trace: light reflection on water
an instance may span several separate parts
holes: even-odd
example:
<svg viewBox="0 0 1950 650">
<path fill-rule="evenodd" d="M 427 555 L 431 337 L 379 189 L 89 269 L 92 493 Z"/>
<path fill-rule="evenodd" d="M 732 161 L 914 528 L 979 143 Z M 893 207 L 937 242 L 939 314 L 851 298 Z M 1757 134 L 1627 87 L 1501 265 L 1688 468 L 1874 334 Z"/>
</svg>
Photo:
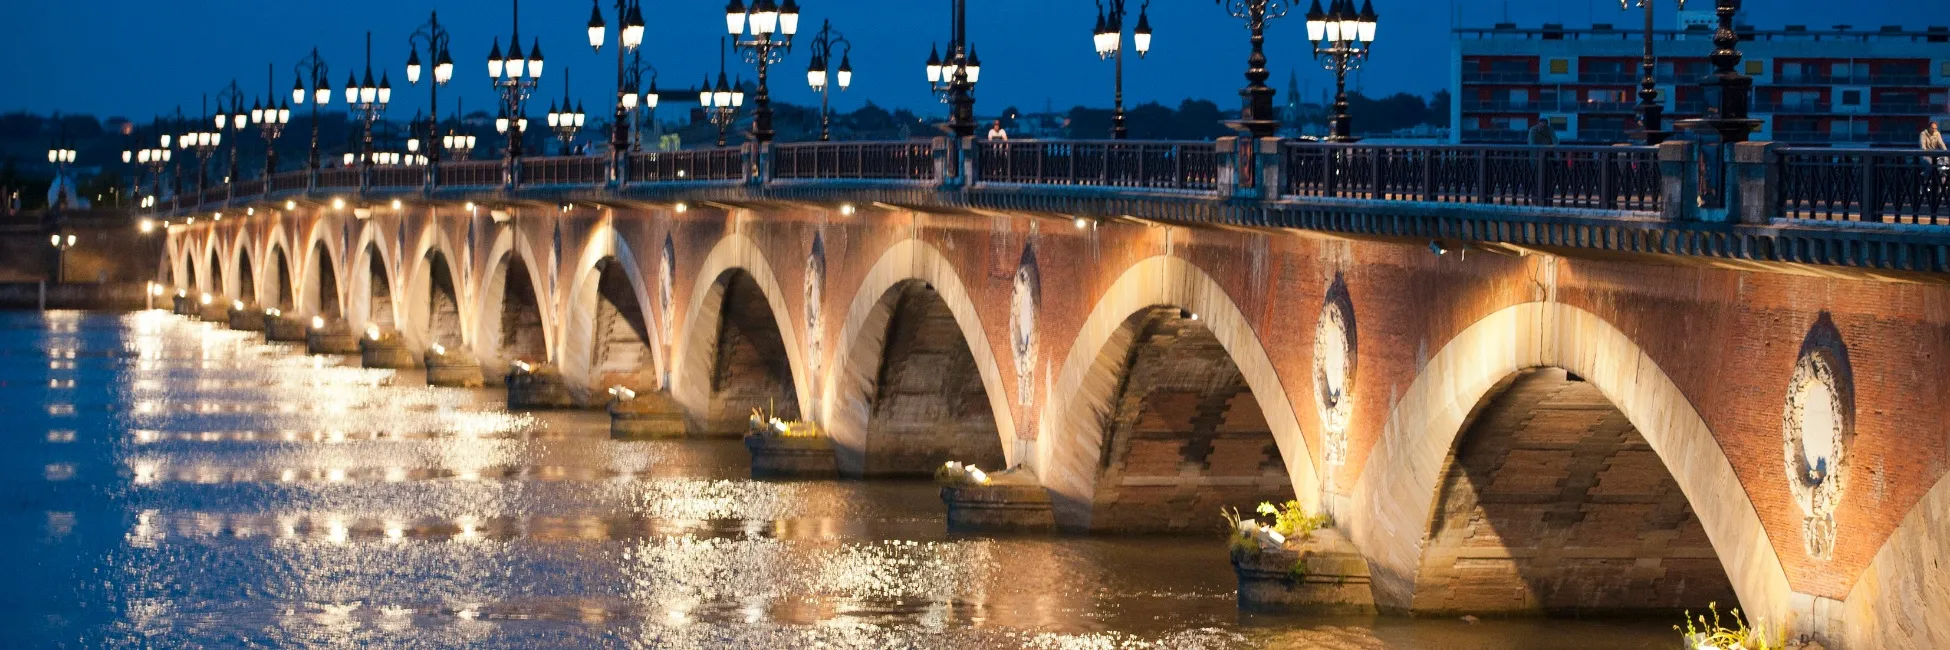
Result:
<svg viewBox="0 0 1950 650">
<path fill-rule="evenodd" d="M 1222 543 L 1215 538 L 982 538 L 945 535 L 936 489 L 920 482 L 748 481 L 746 454 L 736 441 L 612 442 L 601 413 L 509 414 L 491 392 L 425 388 L 412 376 L 347 367 L 242 333 L 157 313 L 117 316 L 56 314 L 0 314 L 0 417 L 12 448 L 0 458 L 0 547 L 7 551 L 0 579 L 37 588 L 0 591 L 0 645 L 52 647 L 639 647 L 1422 648 L 1590 647 L 1665 648 L 1673 641 L 1661 624 L 1365 619 L 1310 620 L 1238 613 Z"/>
</svg>

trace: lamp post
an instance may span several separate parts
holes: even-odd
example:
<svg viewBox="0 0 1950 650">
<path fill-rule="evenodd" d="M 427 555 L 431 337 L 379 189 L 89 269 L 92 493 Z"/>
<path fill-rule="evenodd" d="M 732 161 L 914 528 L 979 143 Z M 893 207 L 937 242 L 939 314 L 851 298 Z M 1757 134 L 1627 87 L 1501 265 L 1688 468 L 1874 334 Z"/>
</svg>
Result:
<svg viewBox="0 0 1950 650">
<path fill-rule="evenodd" d="M 1356 12 L 1352 0 L 1331 0 L 1331 8 L 1323 14 L 1318 0 L 1314 1 L 1308 13 L 1306 26 L 1316 60 L 1335 74 L 1336 96 L 1329 140 L 1336 142 L 1352 142 L 1358 139 L 1352 136 L 1346 91 L 1346 77 L 1349 70 L 1358 69 L 1368 57 L 1375 34 L 1377 18 L 1370 0 L 1364 0 L 1361 9 Z"/>
<path fill-rule="evenodd" d="M 1708 56 L 1716 71 L 1701 82 L 1705 87 L 1712 103 L 1708 110 L 1717 109 L 1717 115 L 1700 121 L 1718 134 L 1721 144 L 1746 142 L 1754 130 L 1760 125 L 1760 121 L 1749 117 L 1753 80 L 1736 69 L 1743 55 L 1737 48 L 1740 40 L 1734 28 L 1733 18 L 1742 5 L 1742 0 L 1715 0 L 1717 26 L 1713 40 L 1716 49 Z"/>
<path fill-rule="evenodd" d="M 830 122 L 831 114 L 829 104 L 830 82 L 836 82 L 841 91 L 845 91 L 850 85 L 852 70 L 850 63 L 850 41 L 841 33 L 831 27 L 830 20 L 825 20 L 821 29 L 813 38 L 810 44 L 811 61 L 808 70 L 808 81 L 811 88 L 821 95 L 820 116 L 821 129 L 820 141 L 830 141 Z M 836 45 L 839 49 L 839 65 L 829 78 L 828 64 L 832 60 Z"/>
<path fill-rule="evenodd" d="M 56 167 L 57 173 L 65 171 L 69 165 L 75 162 L 77 158 L 77 153 L 66 140 L 65 134 L 52 143 L 47 152 L 47 160 Z"/>
<path fill-rule="evenodd" d="M 980 76 L 980 61 L 973 48 L 966 40 L 966 0 L 951 0 L 951 35 L 946 58 L 940 56 L 938 50 L 932 50 L 926 64 L 926 74 L 932 89 L 950 106 L 948 128 L 958 137 L 972 137 L 976 129 L 973 112 L 974 99 L 972 91 Z"/>
<path fill-rule="evenodd" d="M 705 109 L 709 121 L 718 128 L 717 146 L 722 147 L 726 145 L 726 131 L 735 122 L 738 109 L 742 106 L 744 96 L 741 83 L 738 87 L 728 84 L 725 68 L 725 46 L 721 42 L 721 60 L 720 71 L 715 89 L 710 83 L 708 77 L 700 87 L 699 97 L 700 105 Z"/>
<path fill-rule="evenodd" d="M 221 130 L 212 131 L 193 130 L 184 132 L 179 138 L 179 145 L 193 154 L 197 165 L 197 191 L 201 194 L 207 187 L 207 161 L 209 157 L 220 144 L 223 135 Z M 204 112 L 208 115 L 208 99 L 207 94 L 204 98 Z"/>
<path fill-rule="evenodd" d="M 644 73 L 650 74 L 649 87 L 641 92 L 641 104 L 645 110 L 645 118 L 652 124 L 653 134 L 658 125 L 655 118 L 655 110 L 659 103 L 660 97 L 656 81 L 658 73 L 654 67 L 641 60 L 641 51 L 631 53 L 631 62 L 625 73 L 625 81 L 619 103 L 622 109 L 620 116 L 626 124 L 625 143 L 629 151 L 639 150 L 642 139 L 635 134 L 638 124 L 635 112 L 639 104 L 638 90 L 643 87 Z"/>
<path fill-rule="evenodd" d="M 55 251 L 55 261 L 53 277 L 54 284 L 62 284 L 64 280 L 65 252 L 76 244 L 77 238 L 73 233 L 63 234 L 58 231 L 50 234 L 50 242 Z"/>
<path fill-rule="evenodd" d="M 754 142 L 767 143 L 773 138 L 772 120 L 773 114 L 769 100 L 768 66 L 782 61 L 790 52 L 799 21 L 799 13 L 795 0 L 785 0 L 781 6 L 770 0 L 756 0 L 748 12 L 742 0 L 731 0 L 726 6 L 726 19 L 732 47 L 740 52 L 745 61 L 755 66 L 757 75 L 752 126 L 749 135 Z M 749 38 L 744 37 L 749 25 Z"/>
<path fill-rule="evenodd" d="M 373 125 L 390 104 L 391 89 L 388 77 L 383 71 L 378 84 L 374 84 L 370 66 L 371 56 L 371 32 L 366 33 L 366 63 L 363 80 L 358 80 L 349 74 L 344 89 L 347 103 L 351 112 L 362 124 L 362 137 L 360 141 L 360 154 L 367 154 L 373 152 Z M 361 160 L 370 163 L 369 156 L 360 155 Z"/>
<path fill-rule="evenodd" d="M 448 83 L 452 76 L 454 65 L 448 49 L 450 37 L 448 31 L 438 23 L 437 12 L 430 12 L 430 19 L 409 36 L 409 57 L 406 67 L 409 84 L 417 84 L 421 76 L 422 68 L 419 52 L 424 47 L 433 63 L 432 79 L 429 85 L 430 99 L 428 114 L 430 119 L 426 131 L 430 137 L 438 132 L 438 88 Z M 430 162 L 439 163 L 441 148 L 429 147 Z"/>
<path fill-rule="evenodd" d="M 640 71 L 625 62 L 626 52 L 634 55 L 642 41 L 645 27 L 639 3 L 634 0 L 616 0 L 615 9 L 620 20 L 619 39 L 621 47 L 617 48 L 617 93 L 611 140 L 612 149 L 619 153 L 631 149 L 630 118 L 636 104 L 636 86 L 631 76 L 640 77 Z M 587 26 L 590 46 L 599 53 L 605 41 L 607 27 L 602 17 L 599 0 L 593 2 L 591 18 Z"/>
<path fill-rule="evenodd" d="M 1275 91 L 1264 83 L 1269 78 L 1263 47 L 1266 21 L 1282 17 L 1288 12 L 1288 0 L 1214 0 L 1232 16 L 1244 20 L 1250 33 L 1251 51 L 1245 76 L 1250 83 L 1239 92 L 1242 98 L 1241 118 L 1236 125 L 1257 138 L 1272 137 L 1280 126 L 1272 104 Z"/>
<path fill-rule="evenodd" d="M 267 100 L 262 108 L 254 101 L 250 115 L 251 121 L 259 127 L 260 134 L 265 141 L 266 151 L 264 174 L 267 178 L 276 172 L 277 162 L 276 142 L 280 137 L 290 118 L 289 102 L 280 107 L 275 87 L 274 64 L 267 64 Z M 301 87 L 295 94 L 302 100 L 303 91 Z"/>
<path fill-rule="evenodd" d="M 1637 6 L 1642 9 L 1644 22 L 1643 37 L 1642 79 L 1639 94 L 1640 101 L 1637 107 L 1641 125 L 1645 132 L 1645 145 L 1658 145 L 1672 134 L 1661 127 L 1664 109 L 1659 100 L 1655 77 L 1656 65 L 1654 50 L 1654 5 L 1657 0 L 1636 0 Z M 1629 9 L 1633 0 L 1620 0 L 1621 9 Z M 1677 8 L 1683 10 L 1685 0 L 1676 0 Z"/>
<path fill-rule="evenodd" d="M 224 179 L 225 184 L 233 182 L 239 178 L 239 163 L 242 131 L 249 126 L 248 117 L 242 105 L 243 92 L 234 80 L 219 91 L 217 98 L 217 109 L 213 119 L 216 131 L 220 133 L 227 129 L 234 131 L 231 135 L 230 156 Z M 227 101 L 229 109 L 224 108 Z"/>
<path fill-rule="evenodd" d="M 497 131 L 508 134 L 506 157 L 511 162 L 522 154 L 522 139 L 527 122 L 524 116 L 525 103 L 542 75 L 544 61 L 538 38 L 533 41 L 528 57 L 524 57 L 519 45 L 519 0 L 514 0 L 511 44 L 504 57 L 496 37 L 489 56 L 488 69 L 494 86 L 501 93 L 502 107 L 496 122 Z"/>
<path fill-rule="evenodd" d="M 147 208 L 155 207 L 155 198 L 162 195 L 162 178 L 165 167 L 172 157 L 170 145 L 173 137 L 162 129 L 160 117 L 152 120 L 152 131 L 158 139 L 159 146 L 141 148 L 134 151 L 132 156 L 125 152 L 125 159 L 132 157 L 137 163 L 149 169 L 154 189 L 150 196 L 144 198 L 142 207 Z"/>
<path fill-rule="evenodd" d="M 1127 15 L 1126 0 L 1098 0 L 1099 13 L 1093 35 L 1093 44 L 1100 59 L 1115 58 L 1114 87 L 1114 102 L 1112 138 L 1121 140 L 1127 138 L 1123 91 L 1124 63 L 1122 41 L 1124 20 Z M 1142 0 L 1139 17 L 1134 33 L 1134 45 L 1141 59 L 1148 53 L 1152 34 L 1147 12 L 1149 0 Z"/>
<path fill-rule="evenodd" d="M 308 161 L 309 168 L 315 170 L 321 166 L 321 158 L 319 148 L 319 129 L 318 110 L 321 105 L 328 104 L 331 96 L 329 85 L 329 68 L 314 46 L 310 55 L 300 60 L 294 67 L 295 84 L 292 90 L 292 104 L 305 104 L 307 91 L 304 83 L 309 79 L 315 97 L 312 103 L 310 118 L 311 124 L 311 140 Z"/>
<path fill-rule="evenodd" d="M 546 117 L 547 123 L 562 143 L 562 155 L 570 155 L 575 137 L 585 124 L 586 114 L 578 104 L 572 108 L 569 90 L 569 74 L 566 67 L 563 74 L 564 96 L 561 108 L 559 112 L 552 102 Z"/>
<path fill-rule="evenodd" d="M 458 160 L 466 160 L 470 158 L 472 151 L 476 144 L 476 136 L 459 132 L 451 127 L 446 133 L 440 136 L 441 149 L 448 155 Z M 464 124 L 465 113 L 457 107 L 455 113 L 455 124 Z M 457 101 L 457 105 L 461 102 Z"/>
</svg>

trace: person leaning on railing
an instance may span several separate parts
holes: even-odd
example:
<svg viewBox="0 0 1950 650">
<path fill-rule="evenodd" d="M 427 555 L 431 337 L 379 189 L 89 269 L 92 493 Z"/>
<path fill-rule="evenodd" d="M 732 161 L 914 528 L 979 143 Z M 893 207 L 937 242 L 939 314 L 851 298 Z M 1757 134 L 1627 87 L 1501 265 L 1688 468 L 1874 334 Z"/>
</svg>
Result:
<svg viewBox="0 0 1950 650">
<path fill-rule="evenodd" d="M 1932 121 L 1922 131 L 1920 135 L 1920 149 L 1927 151 L 1944 151 L 1948 149 L 1936 122 Z M 1941 171 L 1950 171 L 1950 157 L 1937 157 L 1932 160 Z"/>
<path fill-rule="evenodd" d="M 1529 145 L 1546 146 L 1554 146 L 1559 144 L 1557 133 L 1548 120 L 1539 118 L 1528 131 L 1528 141 Z"/>
</svg>

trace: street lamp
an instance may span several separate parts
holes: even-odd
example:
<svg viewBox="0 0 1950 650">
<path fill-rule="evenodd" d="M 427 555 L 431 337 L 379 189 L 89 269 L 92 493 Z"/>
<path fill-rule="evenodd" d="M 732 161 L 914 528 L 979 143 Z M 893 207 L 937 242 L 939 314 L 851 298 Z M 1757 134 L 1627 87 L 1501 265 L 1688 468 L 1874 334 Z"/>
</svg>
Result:
<svg viewBox="0 0 1950 650">
<path fill-rule="evenodd" d="M 164 169 L 172 157 L 171 142 L 173 137 L 162 129 L 160 118 L 156 118 L 152 123 L 152 130 L 159 138 L 158 147 L 146 147 L 136 150 L 132 157 L 140 164 L 149 168 L 153 180 L 154 190 L 152 194 L 144 199 L 145 208 L 154 207 L 156 198 L 162 195 L 162 178 Z"/>
<path fill-rule="evenodd" d="M 289 103 L 280 106 L 275 87 L 274 64 L 267 64 L 267 100 L 261 108 L 255 100 L 250 115 L 251 121 L 257 125 L 266 145 L 266 156 L 264 174 L 267 178 L 276 172 L 277 163 L 276 142 L 281 136 L 284 127 L 288 124 L 290 116 Z M 303 91 L 301 86 L 296 93 L 302 102 Z"/>
<path fill-rule="evenodd" d="M 640 147 L 640 139 L 633 134 L 637 127 L 635 112 L 639 104 L 638 89 L 642 87 L 644 74 L 648 73 L 650 77 L 648 88 L 641 93 L 641 103 L 646 110 L 644 115 L 650 122 L 653 129 L 657 128 L 655 114 L 660 98 L 656 83 L 658 73 L 654 67 L 642 61 L 640 50 L 631 54 L 631 63 L 625 70 L 625 81 L 619 100 L 620 114 L 628 129 L 625 141 L 628 150 L 634 151 Z"/>
<path fill-rule="evenodd" d="M 476 136 L 462 133 L 450 128 L 446 134 L 440 136 L 441 149 L 445 151 L 448 155 L 458 160 L 466 160 L 471 157 L 471 153 L 476 144 Z M 464 112 L 457 107 L 455 122 L 458 125 L 464 124 Z"/>
<path fill-rule="evenodd" d="M 829 107 L 830 81 L 835 82 L 843 92 L 850 86 L 852 71 L 850 64 L 850 41 L 840 32 L 831 28 L 830 20 L 823 21 L 822 28 L 813 38 L 811 45 L 811 60 L 807 75 L 809 84 L 813 90 L 820 93 L 821 99 L 820 115 L 821 125 L 820 141 L 829 141 L 831 112 Z M 829 79 L 828 62 L 832 59 L 835 45 L 840 48 L 840 63 Z"/>
<path fill-rule="evenodd" d="M 1659 100 L 1655 77 L 1656 63 L 1654 52 L 1654 5 L 1657 0 L 1636 0 L 1644 15 L 1642 74 L 1641 87 L 1639 94 L 1640 101 L 1637 110 L 1640 116 L 1640 123 L 1645 132 L 1645 144 L 1657 145 L 1669 137 L 1671 133 L 1662 129 L 1663 107 Z M 1620 0 L 1621 9 L 1629 9 L 1633 0 Z M 1677 8 L 1683 10 L 1685 0 L 1676 0 Z"/>
<path fill-rule="evenodd" d="M 244 110 L 242 103 L 243 94 L 235 79 L 219 91 L 216 104 L 218 108 L 213 119 L 216 130 L 220 133 L 227 129 L 236 132 L 231 135 L 230 158 L 224 180 L 225 184 L 232 182 L 239 178 L 239 162 L 242 131 L 249 126 L 248 117 Z M 230 107 L 227 111 L 225 105 L 227 101 Z"/>
<path fill-rule="evenodd" d="M 75 246 L 77 240 L 74 234 L 63 234 L 57 232 L 50 234 L 50 242 L 55 251 L 54 284 L 63 284 L 65 275 L 64 270 L 65 252 Z"/>
<path fill-rule="evenodd" d="M 718 128 L 717 146 L 722 147 L 726 145 L 726 130 L 735 122 L 738 108 L 742 106 L 744 96 L 742 85 L 734 86 L 728 83 L 725 68 L 724 45 L 721 41 L 721 60 L 720 71 L 715 89 L 710 83 L 708 77 L 700 87 L 699 102 L 704 109 L 710 122 Z"/>
<path fill-rule="evenodd" d="M 1099 13 L 1093 35 L 1095 49 L 1100 58 L 1115 58 L 1115 92 L 1112 134 L 1113 139 L 1125 139 L 1127 135 L 1123 97 L 1123 78 L 1124 64 L 1122 42 L 1124 19 L 1127 15 L 1126 0 L 1098 0 Z M 1143 0 L 1140 6 L 1140 15 L 1134 33 L 1134 45 L 1141 59 L 1150 49 L 1152 32 L 1148 19 L 1148 0 Z"/>
<path fill-rule="evenodd" d="M 1375 34 L 1377 17 L 1369 0 L 1363 0 L 1363 5 L 1357 13 L 1351 0 L 1333 0 L 1329 11 L 1322 13 L 1319 0 L 1315 0 L 1307 15 L 1308 39 L 1313 42 L 1313 55 L 1327 69 L 1335 72 L 1336 92 L 1333 121 L 1328 140 L 1338 142 L 1353 142 L 1345 85 L 1348 71 L 1359 68 L 1368 57 Z"/>
<path fill-rule="evenodd" d="M 958 137 L 972 137 L 975 131 L 973 111 L 974 99 L 972 92 L 980 77 L 980 61 L 973 48 L 966 40 L 966 0 L 951 0 L 951 37 L 947 49 L 948 57 L 944 58 L 933 48 L 926 63 L 926 74 L 932 90 L 940 96 L 941 100 L 950 105 L 949 128 Z"/>
<path fill-rule="evenodd" d="M 615 9 L 621 21 L 619 39 L 621 46 L 617 51 L 618 72 L 617 79 L 617 100 L 611 142 L 613 151 L 620 152 L 628 150 L 631 145 L 630 128 L 633 123 L 629 116 L 636 106 L 636 83 L 642 73 L 633 65 L 626 65 L 624 56 L 627 51 L 634 55 L 641 44 L 645 28 L 639 2 L 632 0 L 616 0 Z M 592 3 L 591 17 L 587 26 L 589 42 L 594 51 L 600 52 L 605 40 L 607 27 L 600 11 L 600 0 Z"/>
<path fill-rule="evenodd" d="M 1264 83 L 1269 76 L 1263 48 L 1266 21 L 1283 17 L 1288 11 L 1288 0 L 1214 0 L 1232 16 L 1244 20 L 1250 33 L 1251 51 L 1245 76 L 1250 83 L 1239 92 L 1242 98 L 1241 118 L 1236 125 L 1257 138 L 1272 137 L 1279 127 L 1272 104 L 1274 90 Z"/>
<path fill-rule="evenodd" d="M 438 132 L 438 88 L 450 81 L 453 71 L 453 61 L 448 51 L 449 32 L 438 23 L 437 12 L 430 12 L 430 19 L 409 36 L 409 58 L 406 65 L 407 75 L 410 84 L 417 84 L 421 76 L 420 48 L 425 48 L 430 59 L 434 61 L 432 79 L 430 85 L 429 124 L 426 132 L 430 135 Z M 440 148 L 429 147 L 432 162 L 439 162 Z"/>
<path fill-rule="evenodd" d="M 733 48 L 739 51 L 746 62 L 754 65 L 758 74 L 750 139 L 759 143 L 769 142 L 774 135 L 769 97 L 768 70 L 771 64 L 782 62 L 789 53 L 798 28 L 799 12 L 795 0 L 785 0 L 782 6 L 770 0 L 756 0 L 748 12 L 742 0 L 731 0 L 726 7 L 727 26 Z M 746 32 L 749 25 L 749 38 L 742 37 Z"/>
<path fill-rule="evenodd" d="M 563 155 L 570 155 L 574 138 L 585 124 L 586 114 L 578 103 L 573 106 L 569 91 L 569 76 L 568 71 L 565 67 L 563 76 L 564 82 L 564 96 L 561 108 L 559 112 L 552 102 L 546 117 L 547 123 L 561 142 Z"/>
<path fill-rule="evenodd" d="M 519 45 L 519 0 L 513 0 L 513 32 L 510 46 L 504 58 L 497 37 L 489 55 L 488 68 L 493 85 L 501 93 L 502 105 L 496 121 L 497 132 L 509 134 L 506 156 L 511 161 L 521 155 L 522 136 L 525 132 L 526 120 L 523 116 L 526 102 L 542 75 L 544 61 L 538 39 L 534 40 L 528 56 L 524 57 Z"/>
<path fill-rule="evenodd" d="M 373 152 L 373 124 L 386 109 L 390 102 L 391 89 L 388 77 L 383 71 L 378 84 L 374 84 L 370 66 L 371 54 L 371 31 L 366 34 L 366 63 L 363 80 L 357 79 L 349 74 L 343 90 L 352 115 L 362 123 L 361 154 Z"/>
<path fill-rule="evenodd" d="M 178 141 L 179 146 L 193 154 L 197 164 L 197 189 L 200 195 L 207 187 L 207 161 L 209 157 L 221 143 L 223 133 L 220 128 L 214 131 L 193 130 L 184 132 Z M 204 112 L 208 115 L 208 99 L 206 94 L 204 98 Z M 219 118 L 211 118 L 212 123 Z M 222 113 L 221 107 L 217 113 Z"/>
<path fill-rule="evenodd" d="M 310 55 L 300 60 L 294 67 L 295 82 L 292 91 L 292 104 L 302 104 L 306 103 L 306 92 L 305 81 L 309 78 L 315 97 L 312 104 L 310 119 L 312 130 L 308 164 L 311 169 L 317 170 L 320 166 L 318 107 L 328 104 L 331 96 L 328 79 L 330 69 L 314 47 Z"/>
</svg>

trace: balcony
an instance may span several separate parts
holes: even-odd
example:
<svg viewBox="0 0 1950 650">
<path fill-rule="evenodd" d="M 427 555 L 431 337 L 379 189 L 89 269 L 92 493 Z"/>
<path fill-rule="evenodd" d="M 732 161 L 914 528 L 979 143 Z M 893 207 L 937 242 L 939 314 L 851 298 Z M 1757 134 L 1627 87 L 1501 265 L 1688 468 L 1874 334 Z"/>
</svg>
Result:
<svg viewBox="0 0 1950 650">
<path fill-rule="evenodd" d="M 1828 103 L 1818 102 L 1788 102 L 1761 100 L 1754 103 L 1752 111 L 1758 113 L 1781 114 L 1827 114 L 1840 112 Z"/>
<path fill-rule="evenodd" d="M 1943 104 L 1910 100 L 1904 101 L 1875 101 L 1872 105 L 1872 113 L 1881 114 L 1916 115 L 1939 115 L 1950 114 L 1950 107 Z"/>
<path fill-rule="evenodd" d="M 1910 132 L 1842 133 L 1811 131 L 1783 131 L 1777 130 L 1771 139 L 1780 142 L 1837 145 L 1848 145 L 1917 146 L 1919 134 Z"/>
<path fill-rule="evenodd" d="M 1815 86 L 1844 85 L 1859 83 L 1853 75 L 1837 75 L 1821 73 L 1807 73 L 1787 74 L 1783 73 L 1774 76 L 1771 85 L 1811 85 Z"/>
<path fill-rule="evenodd" d="M 1534 71 L 1494 71 L 1490 72 L 1476 71 L 1464 71 L 1462 79 L 1463 83 L 1470 84 L 1535 84 L 1540 82 L 1540 75 Z"/>
<path fill-rule="evenodd" d="M 1498 101 L 1491 101 L 1472 101 L 1464 102 L 1462 110 L 1466 112 L 1528 112 L 1532 113 L 1558 111 L 1558 103 L 1554 101 L 1522 100 L 1506 100 Z"/>
<path fill-rule="evenodd" d="M 1643 78 L 1641 73 L 1635 72 L 1589 72 L 1580 74 L 1577 78 L 1577 83 L 1586 84 L 1601 84 L 1634 85 L 1641 83 Z"/>
<path fill-rule="evenodd" d="M 1591 100 L 1581 101 L 1571 100 L 1565 102 L 1561 110 L 1565 112 L 1588 113 L 1628 113 L 1637 110 L 1637 103 L 1633 101 L 1603 101 Z"/>
<path fill-rule="evenodd" d="M 1527 142 L 1527 131 L 1512 129 L 1467 129 L 1462 132 L 1462 141 L 1468 143 L 1522 143 Z"/>
</svg>

